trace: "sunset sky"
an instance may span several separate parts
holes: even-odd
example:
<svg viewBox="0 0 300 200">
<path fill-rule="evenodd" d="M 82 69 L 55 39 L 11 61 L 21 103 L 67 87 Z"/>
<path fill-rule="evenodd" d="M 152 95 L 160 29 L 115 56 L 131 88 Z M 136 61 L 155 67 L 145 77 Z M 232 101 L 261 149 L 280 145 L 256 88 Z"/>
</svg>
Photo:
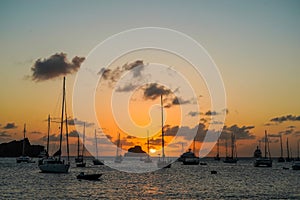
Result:
<svg viewBox="0 0 300 200">
<path fill-rule="evenodd" d="M 67 1 L 0 1 L 0 89 L 1 93 L 0 116 L 0 143 L 22 139 L 23 123 L 27 124 L 27 135 L 33 144 L 45 144 L 47 125 L 46 119 L 49 113 L 55 119 L 60 116 L 60 104 L 62 92 L 62 76 L 57 76 L 49 73 L 46 78 L 36 74 L 32 71 L 54 56 L 67 59 L 68 72 L 67 76 L 67 108 L 70 119 L 76 118 L 72 111 L 72 94 L 77 72 L 92 49 L 110 36 L 129 29 L 145 27 L 161 27 L 175 30 L 188 35 L 204 47 L 218 67 L 223 80 L 227 99 L 226 116 L 223 140 L 226 133 L 235 132 L 237 136 L 238 156 L 252 156 L 254 149 L 263 136 L 266 129 L 270 135 L 270 148 L 273 156 L 279 156 L 279 134 L 283 135 L 283 142 L 288 136 L 294 157 L 296 153 L 297 142 L 300 138 L 300 11 L 300 1 L 283 1 L 199 1 L 86 1 Z M 101 80 L 97 89 L 95 109 L 103 131 L 114 143 L 117 138 L 117 133 L 121 132 L 121 141 L 125 150 L 135 145 L 142 145 L 146 151 L 146 131 L 137 135 L 140 139 L 132 138 L 113 125 L 109 103 L 102 95 L 109 98 L 112 87 L 109 82 L 110 76 Z M 151 147 L 159 150 L 160 97 L 146 98 L 144 91 L 151 85 L 146 85 L 133 93 L 129 109 L 132 119 L 140 126 L 146 126 L 152 119 L 154 124 L 150 127 Z M 183 73 L 191 79 L 198 99 L 192 99 L 200 103 L 200 113 L 197 112 L 183 115 L 189 120 L 198 120 L 200 124 L 197 148 L 199 149 L 211 116 L 220 114 L 211 110 L 208 91 L 203 81 L 197 82 L 192 71 L 187 70 Z M 141 62 L 143 66 L 150 66 L 152 62 L 161 63 L 182 71 L 188 64 L 162 53 L 149 51 L 134 52 L 111 63 L 111 69 Z M 180 109 L 177 105 L 165 108 L 166 124 L 166 142 L 171 140 L 174 133 L 180 125 Z M 100 132 L 97 125 L 89 123 L 89 119 L 81 119 L 77 118 L 77 122 L 87 121 L 87 133 L 93 136 L 95 127 Z M 59 124 L 52 122 L 52 141 L 56 141 L 59 131 Z M 166 106 L 175 96 L 172 91 L 165 99 Z M 76 135 L 72 132 L 71 144 L 74 151 Z M 103 150 L 108 143 L 99 139 L 99 145 Z M 195 125 L 182 127 L 185 131 L 194 130 Z M 191 100 L 189 96 L 182 96 L 184 100 Z M 75 127 L 70 124 L 70 131 L 75 131 Z M 91 137 L 87 142 L 92 146 L 93 142 Z M 216 152 L 214 148 L 210 155 L 214 156 Z M 224 156 L 224 147 L 220 155 Z M 169 156 L 176 155 L 169 151 Z M 152 109 L 150 119 L 148 113 Z M 78 132 L 83 133 L 80 126 Z M 103 66 L 98 66 L 100 71 Z"/>
</svg>

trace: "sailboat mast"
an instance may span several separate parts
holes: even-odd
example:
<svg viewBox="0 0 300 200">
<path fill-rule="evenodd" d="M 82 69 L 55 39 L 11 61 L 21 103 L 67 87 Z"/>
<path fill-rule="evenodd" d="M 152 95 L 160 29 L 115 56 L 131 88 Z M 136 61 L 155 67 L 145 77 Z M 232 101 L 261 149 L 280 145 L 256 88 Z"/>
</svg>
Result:
<svg viewBox="0 0 300 200">
<path fill-rule="evenodd" d="M 85 144 L 85 123 L 84 121 L 83 134 L 83 138 L 82 151 L 82 158 L 84 156 Z"/>
<path fill-rule="evenodd" d="M 77 137 L 77 158 L 79 158 L 80 154 L 80 148 L 79 150 L 80 147 L 79 134 L 78 132 Z"/>
<path fill-rule="evenodd" d="M 287 145 L 286 143 L 287 147 L 287 158 L 290 158 L 289 153 L 289 147 L 288 136 L 287 139 Z"/>
<path fill-rule="evenodd" d="M 64 113 L 65 99 L 65 76 L 63 79 L 63 93 L 62 108 L 61 122 L 60 131 L 60 135 L 59 150 L 59 160 L 61 160 L 61 153 L 62 141 L 62 137 L 63 127 L 64 119 L 63 121 L 64 117 Z"/>
<path fill-rule="evenodd" d="M 228 135 L 225 140 L 225 149 L 226 157 L 228 157 L 228 137 L 227 139 Z"/>
<path fill-rule="evenodd" d="M 25 144 L 26 130 L 26 124 L 25 122 L 24 127 L 23 134 L 24 132 L 23 141 L 23 145 L 22 152 L 22 156 L 25 156 Z"/>
<path fill-rule="evenodd" d="M 300 140 L 298 140 L 297 143 L 297 159 L 299 160 L 300 159 L 299 154 L 299 144 Z"/>
<path fill-rule="evenodd" d="M 96 128 L 94 132 L 95 137 L 95 141 L 96 155 L 97 160 L 98 158 L 98 152 L 97 141 Z"/>
<path fill-rule="evenodd" d="M 280 133 L 280 141 L 281 153 L 281 157 L 283 157 L 283 148 L 282 139 L 282 135 Z"/>
<path fill-rule="evenodd" d="M 266 159 L 267 151 L 267 132 L 265 130 L 265 157 Z"/>
<path fill-rule="evenodd" d="M 67 145 L 66 143 L 67 147 L 67 159 L 69 162 L 69 143 L 68 128 L 68 123 L 67 112 L 66 103 L 66 99 L 65 102 L 65 118 L 66 132 L 66 141 Z"/>
<path fill-rule="evenodd" d="M 165 158 L 164 145 L 164 137 L 163 122 L 163 105 L 162 94 L 161 97 L 161 122 L 162 136 L 162 158 L 164 159 Z"/>
<path fill-rule="evenodd" d="M 116 157 L 118 157 L 119 153 L 120 137 L 120 133 L 118 133 L 117 147 L 116 153 Z"/>
<path fill-rule="evenodd" d="M 219 158 L 219 139 L 218 137 L 217 144 L 217 155 Z"/>
<path fill-rule="evenodd" d="M 147 129 L 147 145 L 148 155 L 148 159 L 150 157 L 149 153 L 150 153 L 149 138 L 149 131 Z"/>
<path fill-rule="evenodd" d="M 235 157 L 234 156 L 234 141 L 235 143 L 234 138 L 234 134 L 232 131 L 231 138 L 231 158 Z"/>
<path fill-rule="evenodd" d="M 51 122 L 50 113 L 48 116 L 48 127 L 47 140 L 47 151 L 46 149 L 47 153 L 47 158 L 49 154 L 49 144 L 50 130 L 50 120 Z"/>
</svg>

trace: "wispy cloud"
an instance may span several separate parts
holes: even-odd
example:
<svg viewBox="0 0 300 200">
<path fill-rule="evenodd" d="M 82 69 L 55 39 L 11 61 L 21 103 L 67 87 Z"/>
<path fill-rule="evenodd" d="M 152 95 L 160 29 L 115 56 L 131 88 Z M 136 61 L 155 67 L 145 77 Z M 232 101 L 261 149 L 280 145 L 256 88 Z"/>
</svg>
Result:
<svg viewBox="0 0 300 200">
<path fill-rule="evenodd" d="M 270 121 L 273 122 L 278 123 L 282 123 L 286 121 L 300 121 L 300 116 L 292 115 L 285 115 L 287 116 L 276 117 L 271 119 Z"/>
</svg>

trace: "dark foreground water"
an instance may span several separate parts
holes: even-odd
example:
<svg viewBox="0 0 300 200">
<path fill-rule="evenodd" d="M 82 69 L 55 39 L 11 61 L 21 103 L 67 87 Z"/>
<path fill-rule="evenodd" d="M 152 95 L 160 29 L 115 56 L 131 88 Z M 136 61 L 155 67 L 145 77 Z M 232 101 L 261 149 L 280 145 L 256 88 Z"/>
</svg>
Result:
<svg viewBox="0 0 300 200">
<path fill-rule="evenodd" d="M 105 166 L 93 166 L 91 161 L 88 161 L 88 168 L 76 168 L 73 163 L 69 174 L 48 174 L 40 173 L 36 163 L 27 164 L 25 163 L 19 164 L 15 163 L 15 158 L 0 158 L 0 199 L 110 199 L 300 199 L 300 171 L 291 170 L 291 162 L 282 164 L 274 162 L 273 168 L 254 168 L 251 160 L 240 160 L 238 164 L 227 164 L 208 159 L 204 161 L 208 165 L 188 166 L 184 166 L 179 163 L 174 163 L 170 169 L 159 170 L 154 172 L 138 174 L 121 172 L 117 171 Z M 104 173 L 100 181 L 80 181 L 75 178 L 82 171 L 89 173 Z M 218 174 L 211 174 L 211 170 L 216 170 Z M 289 170 L 284 170 L 283 166 L 290 168 Z"/>
</svg>

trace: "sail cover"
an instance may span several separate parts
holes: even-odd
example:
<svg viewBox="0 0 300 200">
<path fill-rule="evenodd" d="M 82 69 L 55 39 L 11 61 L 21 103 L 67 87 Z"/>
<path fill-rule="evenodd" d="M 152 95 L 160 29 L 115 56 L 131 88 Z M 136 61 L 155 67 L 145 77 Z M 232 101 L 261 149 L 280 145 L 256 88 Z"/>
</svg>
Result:
<svg viewBox="0 0 300 200">
<path fill-rule="evenodd" d="M 54 156 L 52 157 L 59 156 L 61 155 L 61 150 L 60 149 L 52 155 Z"/>
</svg>

